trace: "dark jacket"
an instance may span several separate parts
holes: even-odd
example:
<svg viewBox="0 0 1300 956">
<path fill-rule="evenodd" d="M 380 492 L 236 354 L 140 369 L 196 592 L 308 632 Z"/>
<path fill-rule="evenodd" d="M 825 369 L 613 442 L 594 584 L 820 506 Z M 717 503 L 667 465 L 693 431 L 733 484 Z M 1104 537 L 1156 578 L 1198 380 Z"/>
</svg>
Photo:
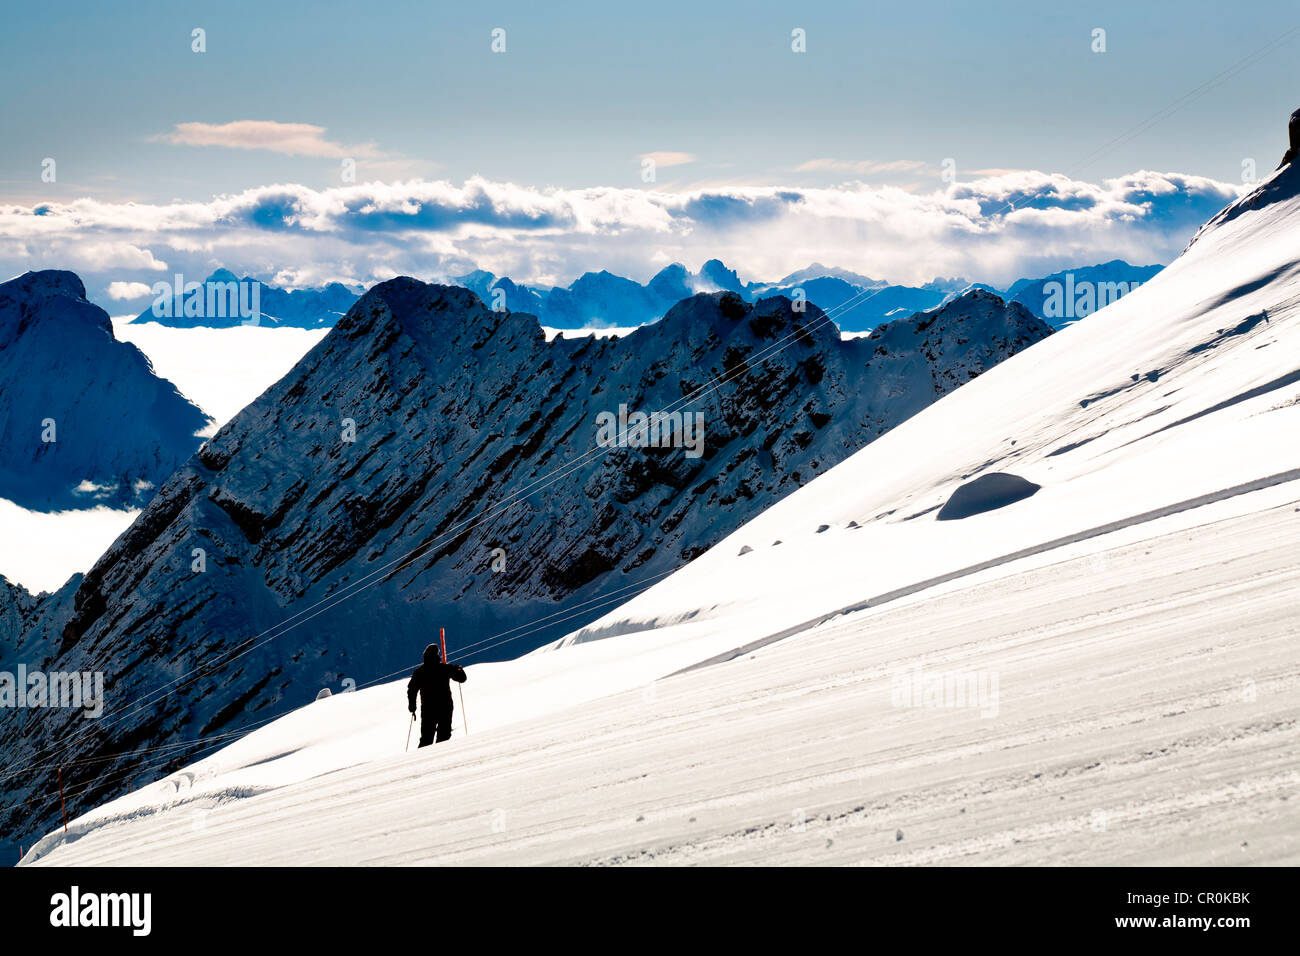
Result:
<svg viewBox="0 0 1300 956">
<path fill-rule="evenodd" d="M 462 667 L 442 663 L 437 645 L 431 645 L 425 650 L 423 663 L 415 668 L 407 688 L 409 711 L 415 712 L 417 694 L 420 698 L 424 712 L 449 713 L 454 709 L 449 681 L 454 680 L 459 683 L 464 683 L 468 677 Z"/>
</svg>

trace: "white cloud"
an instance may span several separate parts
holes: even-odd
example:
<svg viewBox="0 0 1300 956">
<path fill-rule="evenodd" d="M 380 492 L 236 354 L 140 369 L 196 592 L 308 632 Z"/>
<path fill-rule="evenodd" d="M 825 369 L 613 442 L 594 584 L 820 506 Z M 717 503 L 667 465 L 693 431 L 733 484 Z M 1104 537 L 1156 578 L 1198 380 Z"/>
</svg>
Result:
<svg viewBox="0 0 1300 956">
<path fill-rule="evenodd" d="M 157 258 L 151 249 L 144 248 L 134 243 L 148 241 L 149 236 L 143 234 L 127 239 L 120 238 L 115 229 L 92 229 L 79 232 L 75 229 L 39 230 L 27 237 L 37 241 L 35 249 L 28 247 L 28 259 L 48 263 L 66 261 L 70 265 L 61 267 L 96 272 L 158 273 L 166 271 L 168 263 Z M 45 265 L 41 268 L 58 267 Z"/>
<path fill-rule="evenodd" d="M 922 192 L 861 183 L 818 188 L 711 186 L 685 191 L 639 188 L 546 189 L 474 178 L 458 185 L 447 181 L 373 182 L 323 189 L 294 184 L 268 185 L 204 202 L 116 203 L 89 198 L 30 206 L 0 205 L 0 273 L 15 274 L 34 268 L 69 268 L 83 274 L 93 298 L 115 282 L 152 282 L 151 274 L 169 267 L 190 275 L 224 265 L 240 274 L 289 277 L 301 287 L 333 280 L 366 284 L 398 274 L 443 279 L 479 266 L 522 282 L 566 284 L 582 272 L 606 268 L 644 281 L 664 261 L 679 260 L 693 266 L 718 256 L 748 279 L 771 279 L 818 261 L 898 282 L 921 283 L 941 274 L 998 284 L 1119 257 L 1140 264 L 1171 261 L 1201 223 L 1240 193 L 1240 187 L 1194 176 L 1143 171 L 1096 184 L 1033 171 L 1016 171 Z"/>
<path fill-rule="evenodd" d="M 172 131 L 152 137 L 156 141 L 196 147 L 214 146 L 250 150 L 265 150 L 286 155 L 326 158 L 377 158 L 382 155 L 373 144 L 345 145 L 325 139 L 326 128 L 312 124 L 254 120 L 241 120 L 222 124 L 187 122 L 177 124 Z"/>
<path fill-rule="evenodd" d="M 152 295 L 152 290 L 150 285 L 141 282 L 115 281 L 108 286 L 107 293 L 112 300 L 138 300 Z"/>
</svg>

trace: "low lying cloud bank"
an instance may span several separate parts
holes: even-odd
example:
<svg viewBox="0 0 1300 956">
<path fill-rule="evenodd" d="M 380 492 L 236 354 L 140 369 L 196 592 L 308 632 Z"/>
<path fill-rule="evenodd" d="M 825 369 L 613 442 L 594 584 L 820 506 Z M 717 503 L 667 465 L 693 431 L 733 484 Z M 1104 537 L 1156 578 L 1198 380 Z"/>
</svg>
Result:
<svg viewBox="0 0 1300 956">
<path fill-rule="evenodd" d="M 669 261 L 695 266 L 707 258 L 720 257 L 747 279 L 770 280 L 818 261 L 900 283 L 919 284 L 938 276 L 957 276 L 1001 286 L 1021 277 L 1119 257 L 1135 263 L 1170 262 L 1201 223 L 1241 193 L 1241 187 L 1191 175 L 1143 171 L 1095 184 L 1034 171 L 1018 171 L 951 185 L 928 193 L 857 183 L 825 188 L 734 187 L 681 192 L 629 188 L 543 189 L 473 178 L 458 186 L 447 181 L 375 182 L 319 190 L 296 184 L 270 185 L 202 202 L 113 203 L 90 199 L 30 206 L 0 205 L 0 269 L 9 275 L 40 268 L 68 268 L 83 274 L 92 298 L 122 297 L 175 272 L 199 279 L 219 266 L 292 288 L 338 282 L 368 284 L 402 273 L 437 280 L 480 267 L 533 285 L 566 284 L 584 271 L 606 269 L 643 281 Z"/>
</svg>

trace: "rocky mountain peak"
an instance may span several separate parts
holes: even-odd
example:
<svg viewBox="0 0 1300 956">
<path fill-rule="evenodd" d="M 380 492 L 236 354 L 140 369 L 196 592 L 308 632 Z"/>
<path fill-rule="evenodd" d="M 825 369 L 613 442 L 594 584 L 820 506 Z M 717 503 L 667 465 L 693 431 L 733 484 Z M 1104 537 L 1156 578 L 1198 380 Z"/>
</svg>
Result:
<svg viewBox="0 0 1300 956">
<path fill-rule="evenodd" d="M 918 314 L 872 339 L 845 340 L 813 304 L 800 313 L 783 295 L 751 303 L 732 291 L 694 295 L 628 336 L 546 340 L 536 318 L 524 312 L 494 311 L 468 290 L 399 277 L 373 287 L 293 370 L 233 419 L 173 473 L 139 517 L 69 594 L 50 598 L 20 636 L 56 650 L 60 669 L 111 669 L 123 719 L 106 737 L 82 738 L 69 758 L 104 756 L 105 777 L 131 761 L 119 745 L 159 746 L 232 730 L 298 705 L 347 677 L 363 683 L 399 668 L 443 626 L 459 660 L 508 659 L 594 619 L 602 605 L 687 563 L 753 517 L 945 393 L 1050 331 L 1018 324 L 1024 316 L 976 295 L 953 305 L 940 322 Z M 199 678 L 152 706 L 132 711 L 132 702 L 196 667 Z M 53 740 L 0 729 L 0 747 L 18 757 Z M 652 441 L 626 424 L 651 413 L 670 416 Z M 100 777 L 67 781 L 94 799 Z M 947 321 L 969 305 L 974 321 Z"/>
</svg>

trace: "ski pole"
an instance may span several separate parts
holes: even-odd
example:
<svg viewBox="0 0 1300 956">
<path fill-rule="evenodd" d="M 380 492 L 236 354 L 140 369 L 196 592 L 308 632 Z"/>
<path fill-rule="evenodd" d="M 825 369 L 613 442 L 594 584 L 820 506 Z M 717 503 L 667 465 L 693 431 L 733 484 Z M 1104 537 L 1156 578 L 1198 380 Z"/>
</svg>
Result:
<svg viewBox="0 0 1300 956">
<path fill-rule="evenodd" d="M 415 715 L 413 712 L 411 715 L 411 722 L 408 726 L 408 734 L 406 740 L 406 751 L 409 752 L 409 742 L 411 734 L 415 721 Z"/>
</svg>

